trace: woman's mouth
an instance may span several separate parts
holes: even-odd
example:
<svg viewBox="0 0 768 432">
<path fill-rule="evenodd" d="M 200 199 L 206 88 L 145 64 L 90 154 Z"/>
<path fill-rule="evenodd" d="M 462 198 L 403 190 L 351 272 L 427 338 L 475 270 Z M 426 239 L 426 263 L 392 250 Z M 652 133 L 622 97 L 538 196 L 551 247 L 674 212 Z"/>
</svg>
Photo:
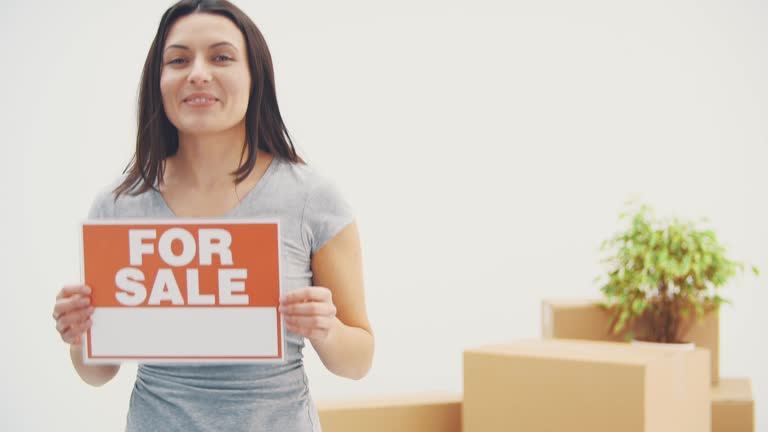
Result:
<svg viewBox="0 0 768 432">
<path fill-rule="evenodd" d="M 199 95 L 194 95 L 184 99 L 183 102 L 188 105 L 192 107 L 207 107 L 212 105 L 218 101 L 218 99 L 212 96 Z"/>
</svg>

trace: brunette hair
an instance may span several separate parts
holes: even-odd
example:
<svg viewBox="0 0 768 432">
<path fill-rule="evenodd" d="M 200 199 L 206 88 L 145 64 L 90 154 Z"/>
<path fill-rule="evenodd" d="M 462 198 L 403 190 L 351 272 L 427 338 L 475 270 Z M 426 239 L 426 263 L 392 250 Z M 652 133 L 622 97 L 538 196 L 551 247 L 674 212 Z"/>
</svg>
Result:
<svg viewBox="0 0 768 432">
<path fill-rule="evenodd" d="M 141 77 L 138 102 L 137 131 L 135 154 L 125 170 L 126 176 L 120 185 L 115 188 L 115 199 L 123 193 L 138 195 L 156 187 L 163 177 L 166 158 L 175 154 L 178 149 L 178 132 L 165 113 L 160 88 L 163 50 L 169 30 L 178 19 L 194 13 L 208 13 L 226 17 L 238 27 L 244 36 L 252 82 L 247 110 L 245 115 L 246 139 L 239 168 L 232 173 L 235 183 L 242 182 L 256 166 L 256 148 L 294 163 L 304 163 L 297 153 L 280 114 L 276 95 L 272 59 L 264 37 L 250 18 L 233 4 L 225 0 L 181 0 L 172 6 L 164 13 L 146 58 Z"/>
</svg>

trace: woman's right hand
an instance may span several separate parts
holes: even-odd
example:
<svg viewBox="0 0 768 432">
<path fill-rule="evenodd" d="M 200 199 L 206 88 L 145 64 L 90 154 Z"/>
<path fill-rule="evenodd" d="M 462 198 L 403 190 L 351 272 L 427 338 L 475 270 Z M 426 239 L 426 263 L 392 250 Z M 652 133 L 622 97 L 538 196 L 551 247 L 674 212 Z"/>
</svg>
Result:
<svg viewBox="0 0 768 432">
<path fill-rule="evenodd" d="M 94 308 L 90 306 L 91 301 L 90 299 L 91 289 L 87 286 L 83 284 L 66 286 L 61 289 L 56 298 L 56 303 L 53 310 L 53 317 L 56 322 L 56 328 L 64 342 L 71 344 L 80 344 L 82 340 L 82 336 L 92 324 L 91 317 Z"/>
</svg>

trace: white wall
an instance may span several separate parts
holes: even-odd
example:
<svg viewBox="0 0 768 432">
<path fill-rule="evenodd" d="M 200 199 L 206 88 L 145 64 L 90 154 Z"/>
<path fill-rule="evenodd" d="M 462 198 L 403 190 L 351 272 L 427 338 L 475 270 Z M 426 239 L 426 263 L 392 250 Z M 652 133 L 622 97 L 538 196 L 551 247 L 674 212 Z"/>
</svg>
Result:
<svg viewBox="0 0 768 432">
<path fill-rule="evenodd" d="M 363 241 L 369 309 L 378 340 L 375 366 L 365 381 L 349 382 L 331 376 L 310 352 L 306 364 L 316 398 L 440 390 L 462 390 L 462 348 L 511 338 L 539 336 L 539 303 L 542 298 L 595 296 L 599 243 L 618 227 L 616 216 L 626 198 L 638 195 L 665 214 L 709 218 L 734 255 L 760 265 L 767 276 L 738 278 L 726 292 L 735 304 L 722 313 L 722 375 L 753 378 L 759 431 L 768 428 L 768 350 L 763 342 L 768 302 L 768 205 L 764 188 L 768 182 L 768 5 L 758 0 L 668 1 L 549 0 L 501 2 L 479 1 L 312 2 L 242 2 L 238 3 L 251 15 L 268 39 L 275 62 L 281 108 L 300 149 L 310 162 L 338 183 L 358 212 Z M 97 191 L 121 172 L 131 153 L 134 139 L 135 100 L 141 65 L 166 2 L 37 1 L 5 0 L 0 5 L 2 84 L 0 158 L 3 233 L 0 249 L 5 295 L 0 316 L 5 341 L 0 380 L 0 430 L 118 430 L 122 427 L 136 367 L 125 367 L 116 380 L 97 390 L 82 384 L 70 368 L 66 347 L 58 340 L 50 315 L 55 293 L 63 283 L 80 280 L 76 227 Z"/>
</svg>

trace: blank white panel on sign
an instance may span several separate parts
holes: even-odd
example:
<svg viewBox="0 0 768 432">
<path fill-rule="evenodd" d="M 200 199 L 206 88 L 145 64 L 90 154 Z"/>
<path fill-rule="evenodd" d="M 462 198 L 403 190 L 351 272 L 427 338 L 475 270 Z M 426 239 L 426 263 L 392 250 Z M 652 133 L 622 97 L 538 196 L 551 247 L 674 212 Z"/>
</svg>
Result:
<svg viewBox="0 0 768 432">
<path fill-rule="evenodd" d="M 159 360 L 164 358 L 203 357 L 207 358 L 220 357 L 224 360 L 234 360 L 238 358 L 274 358 L 278 356 L 278 334 L 277 310 L 272 307 L 143 307 L 136 308 L 102 307 L 95 309 L 91 331 L 92 355 L 94 359 L 125 358 L 141 358 Z"/>
</svg>

